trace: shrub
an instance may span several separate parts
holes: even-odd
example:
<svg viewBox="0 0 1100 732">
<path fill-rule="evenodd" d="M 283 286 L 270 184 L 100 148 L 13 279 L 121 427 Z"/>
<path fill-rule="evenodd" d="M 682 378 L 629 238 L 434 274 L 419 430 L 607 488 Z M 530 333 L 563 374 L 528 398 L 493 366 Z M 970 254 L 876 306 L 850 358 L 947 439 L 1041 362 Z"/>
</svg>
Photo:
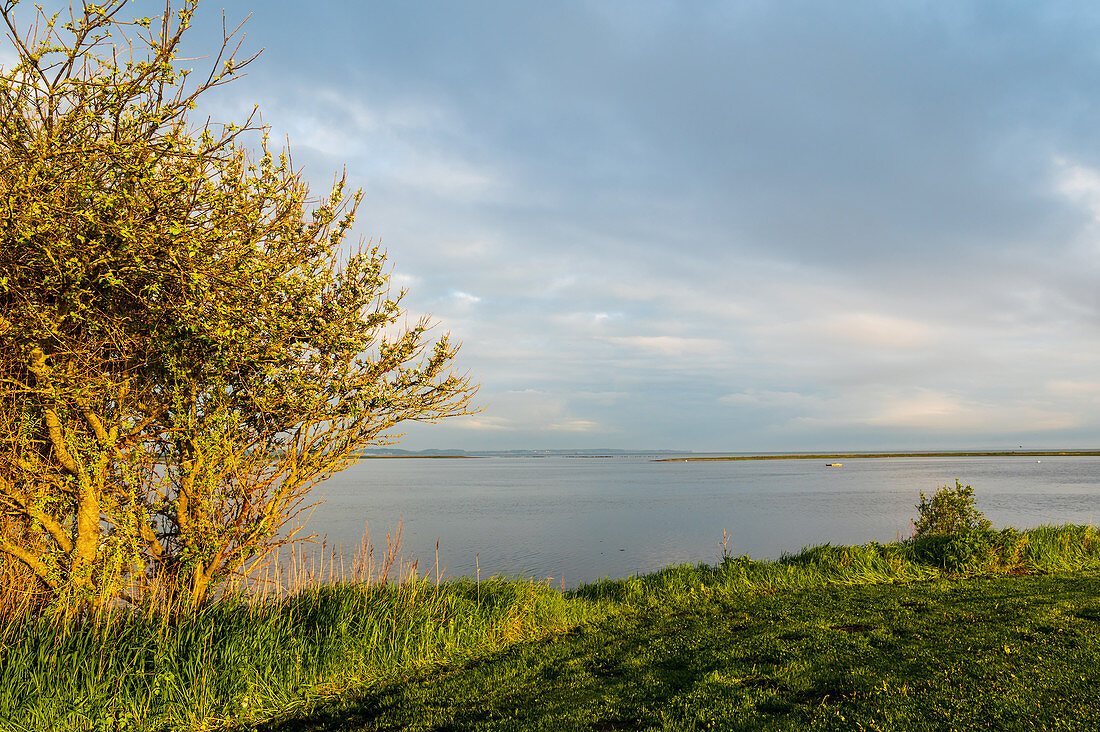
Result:
<svg viewBox="0 0 1100 732">
<path fill-rule="evenodd" d="M 974 504 L 972 487 L 956 480 L 954 487 L 944 485 L 930 497 L 921 492 L 918 507 L 919 514 L 910 543 L 914 559 L 921 562 L 938 565 L 950 572 L 967 574 L 1009 567 L 1017 562 L 1017 536 L 1015 531 L 993 532 L 991 524 Z"/>
<path fill-rule="evenodd" d="M 457 347 L 444 333 L 432 342 L 430 318 L 407 319 L 401 293 L 391 293 L 384 251 L 347 242 L 360 198 L 337 176 L 330 194 L 315 199 L 288 154 L 270 151 L 258 115 L 230 125 L 188 119 L 199 95 L 230 81 L 250 60 L 234 59 L 237 30 L 226 32 L 209 75 L 188 80 L 190 62 L 176 56 L 199 0 L 162 0 L 163 17 L 123 20 L 129 0 L 75 3 L 70 12 L 40 16 L 21 31 L 15 17 L 16 0 L 3 0 L 0 10 L 6 37 L 0 71 L 0 503 L 0 552 L 30 573 L 53 607 L 66 613 L 105 612 L 122 600 L 149 607 L 195 609 L 295 534 L 281 530 L 306 511 L 314 485 L 361 459 L 362 448 L 395 440 L 394 427 L 408 420 L 431 421 L 466 413 L 475 386 L 452 366 Z"/>
<path fill-rule="evenodd" d="M 974 505 L 973 490 L 970 485 L 963 486 L 957 478 L 955 487 L 943 486 L 929 498 L 921 491 L 920 502 L 917 506 L 919 517 L 915 524 L 913 540 L 918 540 L 930 536 L 941 536 L 954 537 L 972 532 L 987 533 L 993 527 L 981 511 Z"/>
</svg>

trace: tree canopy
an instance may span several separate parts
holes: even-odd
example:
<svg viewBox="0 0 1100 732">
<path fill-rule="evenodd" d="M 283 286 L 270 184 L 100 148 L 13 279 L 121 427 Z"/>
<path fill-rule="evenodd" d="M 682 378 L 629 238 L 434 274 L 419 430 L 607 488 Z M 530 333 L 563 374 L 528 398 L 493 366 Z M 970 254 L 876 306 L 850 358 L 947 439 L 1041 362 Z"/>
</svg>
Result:
<svg viewBox="0 0 1100 732">
<path fill-rule="evenodd" d="M 101 606 L 120 597 L 136 603 L 201 603 L 214 587 L 286 538 L 281 531 L 317 482 L 355 462 L 362 447 L 387 442 L 403 420 L 435 420 L 468 412 L 474 385 L 452 367 L 457 347 L 445 334 L 433 340 L 428 319 L 406 324 L 401 294 L 390 291 L 385 256 L 378 248 L 347 248 L 360 193 L 349 193 L 343 175 L 322 198 L 314 198 L 286 151 L 274 153 L 255 115 L 234 125 L 190 120 L 199 94 L 232 80 L 255 56 L 239 60 L 238 29 L 225 32 L 220 53 L 198 81 L 176 61 L 179 44 L 195 12 L 196 0 L 165 4 L 160 18 L 123 18 L 127 0 L 83 4 L 58 17 L 40 15 L 21 32 L 14 0 L 5 0 L 0 9 L 18 63 L 0 72 L 0 554 L 29 574 L 47 601 L 70 610 Z M 255 132 L 262 135 L 254 152 L 244 142 Z"/>
</svg>

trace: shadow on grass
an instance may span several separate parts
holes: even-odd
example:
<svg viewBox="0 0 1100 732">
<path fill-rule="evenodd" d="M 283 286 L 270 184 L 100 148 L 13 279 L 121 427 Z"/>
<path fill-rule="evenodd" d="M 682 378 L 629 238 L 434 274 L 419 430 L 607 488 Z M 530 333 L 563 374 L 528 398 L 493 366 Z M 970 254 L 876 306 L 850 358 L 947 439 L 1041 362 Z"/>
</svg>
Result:
<svg viewBox="0 0 1100 732">
<path fill-rule="evenodd" d="M 700 637 L 686 620 L 696 618 L 680 615 L 678 631 L 671 634 L 666 624 L 639 616 L 617 617 L 594 627 L 581 628 L 546 639 L 518 644 L 498 653 L 449 668 L 437 668 L 359 696 L 349 697 L 306 718 L 288 720 L 261 728 L 267 732 L 303 732 L 307 730 L 386 729 L 424 729 L 447 730 L 494 728 L 573 728 L 583 720 L 583 728 L 597 730 L 638 730 L 660 725 L 659 712 L 671 698 L 691 688 L 715 666 L 691 641 Z"/>
<path fill-rule="evenodd" d="M 348 696 L 307 716 L 267 725 L 264 732 L 310 732 L 324 730 L 588 730 L 715 729 L 934 729 L 1100 728 L 1100 705 L 1094 692 L 1100 682 L 1100 575 L 1065 577 L 987 578 L 972 581 L 825 588 L 764 596 L 719 599 L 629 613 L 539 641 L 518 644 L 496 654 L 449 667 L 430 669 L 357 696 Z"/>
</svg>

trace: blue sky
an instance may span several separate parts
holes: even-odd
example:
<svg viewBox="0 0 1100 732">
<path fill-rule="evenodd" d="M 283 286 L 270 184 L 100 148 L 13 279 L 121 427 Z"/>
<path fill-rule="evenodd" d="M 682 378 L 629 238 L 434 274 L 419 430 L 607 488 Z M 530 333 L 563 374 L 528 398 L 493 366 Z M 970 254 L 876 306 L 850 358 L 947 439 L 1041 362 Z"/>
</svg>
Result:
<svg viewBox="0 0 1100 732">
<path fill-rule="evenodd" d="M 429 313 L 463 345 L 459 364 L 481 383 L 482 413 L 440 425 L 410 425 L 401 447 L 486 449 L 611 447 L 737 451 L 986 447 L 1100 446 L 1100 7 L 1078 2 L 400 2 L 234 2 L 224 4 L 232 24 L 247 17 L 245 49 L 265 49 L 246 77 L 208 97 L 202 110 L 223 121 L 239 120 L 257 104 L 275 139 L 289 138 L 292 154 L 319 194 L 342 168 L 365 194 L 356 236 L 383 243 L 412 313 Z M 202 2 L 190 43 L 198 50 L 220 31 L 222 4 Z"/>
</svg>

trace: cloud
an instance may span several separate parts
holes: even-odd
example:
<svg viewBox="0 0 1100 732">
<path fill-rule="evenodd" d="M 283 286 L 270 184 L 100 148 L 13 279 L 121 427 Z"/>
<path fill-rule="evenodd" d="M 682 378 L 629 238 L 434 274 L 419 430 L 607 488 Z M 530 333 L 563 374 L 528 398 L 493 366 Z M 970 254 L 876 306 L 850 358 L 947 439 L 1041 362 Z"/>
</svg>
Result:
<svg viewBox="0 0 1100 732">
<path fill-rule="evenodd" d="M 718 403 L 734 406 L 747 406 L 773 408 L 777 407 L 787 409 L 808 409 L 818 410 L 822 407 L 820 397 L 811 396 L 792 391 L 763 391 L 749 390 L 749 391 L 730 394 L 720 397 Z"/>
<path fill-rule="evenodd" d="M 670 336 L 617 336 L 606 339 L 612 343 L 630 348 L 662 355 L 680 357 L 701 354 L 713 354 L 721 348 L 721 344 L 717 340 L 706 338 L 693 338 Z"/>
<path fill-rule="evenodd" d="M 930 391 L 921 390 L 910 395 L 889 397 L 873 411 L 875 412 L 861 419 L 865 423 L 878 426 L 927 428 L 936 426 L 956 429 L 974 425 L 978 413 L 984 410 L 977 405 L 963 403 L 957 396 Z"/>
<path fill-rule="evenodd" d="M 1057 156 L 1052 160 L 1056 170 L 1055 186 L 1056 190 L 1070 200 L 1083 206 L 1091 212 L 1096 220 L 1100 220 L 1100 172 L 1083 164 L 1071 162 L 1063 157 Z"/>
<path fill-rule="evenodd" d="M 598 423 L 588 420 L 582 420 L 577 419 L 560 422 L 556 422 L 546 425 L 545 429 L 554 432 L 593 432 L 599 429 Z"/>
<path fill-rule="evenodd" d="M 269 48 L 249 76 L 217 97 L 222 109 L 242 111 L 259 102 L 276 140 L 288 133 L 296 157 L 321 190 L 345 163 L 353 185 L 366 191 L 356 231 L 386 244 L 411 311 L 430 312 L 464 345 L 459 361 L 479 379 L 487 411 L 475 418 L 410 430 L 410 446 L 465 440 L 468 447 L 536 447 L 559 440 L 606 440 L 605 444 L 790 450 L 825 442 L 861 446 L 994 441 L 1013 431 L 1087 443 L 1100 433 L 1092 375 L 1100 371 L 1100 258 L 1100 104 L 1099 9 L 1060 1 L 991 10 L 978 2 L 832 5 L 808 2 L 672 5 L 644 0 L 630 7 L 576 0 L 552 7 L 481 2 L 431 8 L 374 2 L 339 8 L 323 3 L 308 12 L 279 0 L 257 8 L 248 32 Z M 217 33 L 221 16 L 200 11 L 200 24 Z"/>
<path fill-rule="evenodd" d="M 403 289 L 414 288 L 421 282 L 421 278 L 406 272 L 393 272 L 390 276 L 390 284 L 399 290 Z"/>
<path fill-rule="evenodd" d="M 1039 432 L 1069 429 L 1080 425 L 1080 419 L 1076 416 L 1048 405 L 1023 403 L 987 404 L 956 395 L 927 391 L 890 398 L 883 403 L 877 412 L 863 419 L 866 424 L 895 428 L 912 428 L 953 432 L 979 431 L 991 434 L 1023 429 L 1033 432 Z"/>
<path fill-rule="evenodd" d="M 1052 395 L 1065 398 L 1094 400 L 1100 398 L 1100 381 L 1090 380 L 1057 380 L 1046 383 L 1046 391 Z"/>
<path fill-rule="evenodd" d="M 319 170 L 348 168 L 354 179 L 363 181 L 368 189 L 386 188 L 405 191 L 409 194 L 466 203 L 493 199 L 495 192 L 507 186 L 504 170 L 464 151 L 461 145 L 447 144 L 463 134 L 461 116 L 442 101 L 405 97 L 378 100 L 358 98 L 333 85 L 299 81 L 293 75 L 268 90 L 262 105 L 263 121 L 281 132 L 275 139 L 288 136 L 294 157 Z M 209 111 L 219 118 L 242 119 L 252 110 L 242 97 L 222 95 L 208 103 Z"/>
<path fill-rule="evenodd" d="M 448 424 L 452 429 L 467 430 L 472 430 L 477 432 L 509 430 L 511 426 L 506 419 L 498 417 L 489 417 L 467 416 L 454 418 Z"/>
<path fill-rule="evenodd" d="M 481 302 L 482 298 L 469 293 L 455 290 L 451 292 L 450 297 L 460 305 L 473 305 Z"/>
<path fill-rule="evenodd" d="M 805 434 L 828 431 L 838 434 L 858 434 L 868 427 L 886 434 L 949 435 L 981 434 L 1002 437 L 1023 433 L 1037 435 L 1080 428 L 1090 422 L 1074 412 L 1071 401 L 1046 399 L 1043 394 L 984 402 L 965 395 L 920 387 L 886 387 L 870 385 L 845 391 L 843 395 L 804 394 L 790 391 L 761 391 L 753 390 L 725 395 L 718 402 L 745 415 L 748 408 L 769 415 L 769 430 L 774 433 Z"/>
<path fill-rule="evenodd" d="M 632 397 L 632 393 L 625 391 L 578 391 L 573 394 L 575 400 L 582 403 L 588 403 L 608 407 L 613 406 L 623 401 Z"/>
<path fill-rule="evenodd" d="M 926 324 L 909 319 L 893 317 L 881 314 L 861 312 L 862 313 L 838 313 L 827 317 L 822 325 L 823 333 L 829 337 L 864 346 L 893 349 L 898 348 L 920 348 L 928 346 L 934 339 L 933 330 Z"/>
<path fill-rule="evenodd" d="M 484 412 L 473 416 L 460 418 L 447 423 L 447 431 L 453 433 L 468 429 L 481 432 L 523 431 L 548 435 L 556 433 L 586 433 L 601 430 L 597 421 L 575 415 L 566 401 L 558 396 L 541 389 L 527 388 L 494 393 L 490 404 Z"/>
</svg>

